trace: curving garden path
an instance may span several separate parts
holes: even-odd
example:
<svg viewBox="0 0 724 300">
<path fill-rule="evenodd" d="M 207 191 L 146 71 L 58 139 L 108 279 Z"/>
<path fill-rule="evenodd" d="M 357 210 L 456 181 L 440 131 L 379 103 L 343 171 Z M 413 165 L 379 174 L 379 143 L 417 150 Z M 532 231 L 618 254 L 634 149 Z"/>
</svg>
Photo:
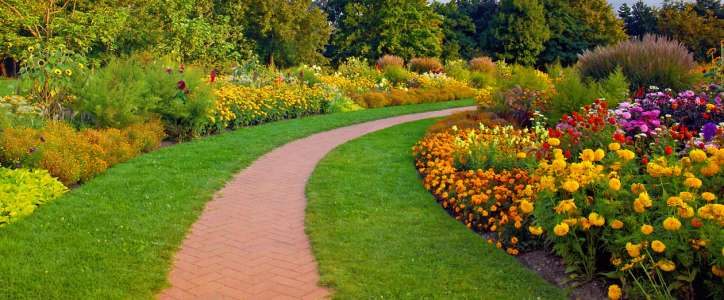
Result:
<svg viewBox="0 0 724 300">
<path fill-rule="evenodd" d="M 174 285 L 158 295 L 158 299 L 319 299 L 331 293 L 326 289 L 318 286 L 319 276 L 309 242 L 304 231 L 306 201 L 305 192 L 306 183 L 320 159 L 335 147 L 360 136 L 398 124 L 422 119 L 445 116 L 457 111 L 476 109 L 474 106 L 400 116 L 364 123 L 320 133 L 289 143 L 266 154 L 238 174 L 206 205 L 206 209 L 194 225 L 176 256 L 174 267 L 168 279 Z"/>
</svg>

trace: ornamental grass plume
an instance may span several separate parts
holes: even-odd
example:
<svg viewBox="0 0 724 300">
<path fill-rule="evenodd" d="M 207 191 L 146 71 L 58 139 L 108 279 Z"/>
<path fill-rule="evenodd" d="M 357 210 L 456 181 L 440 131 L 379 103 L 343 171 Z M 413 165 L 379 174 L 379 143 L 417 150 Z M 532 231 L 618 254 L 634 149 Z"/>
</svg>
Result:
<svg viewBox="0 0 724 300">
<path fill-rule="evenodd" d="M 482 56 L 484 57 L 477 57 L 472 59 L 469 63 L 472 70 L 490 74 L 493 74 L 495 71 L 495 65 L 492 59 L 493 58 Z"/>
<path fill-rule="evenodd" d="M 404 60 L 400 57 L 394 55 L 386 54 L 378 59 L 376 63 L 379 67 L 383 69 L 388 66 L 393 66 L 401 68 L 404 68 Z"/>
</svg>

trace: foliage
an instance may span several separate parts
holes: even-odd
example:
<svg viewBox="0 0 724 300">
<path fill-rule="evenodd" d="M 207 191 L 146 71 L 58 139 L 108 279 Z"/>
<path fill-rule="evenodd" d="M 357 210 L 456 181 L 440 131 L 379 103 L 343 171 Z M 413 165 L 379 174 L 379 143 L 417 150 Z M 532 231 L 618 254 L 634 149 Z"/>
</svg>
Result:
<svg viewBox="0 0 724 300">
<path fill-rule="evenodd" d="M 32 213 L 39 205 L 52 200 L 66 193 L 68 189 L 44 170 L 14 169 L 4 168 L 0 167 L 0 198 L 4 200 L 0 204 L 0 228 Z"/>
<path fill-rule="evenodd" d="M 322 75 L 321 70 L 322 69 L 315 65 L 309 66 L 303 65 L 301 66 L 293 67 L 288 70 L 291 74 L 298 82 L 303 83 L 310 87 L 312 87 L 317 84 L 321 84 L 323 82 L 320 78 Z"/>
<path fill-rule="evenodd" d="M 543 49 L 543 43 L 547 41 L 550 37 L 550 30 L 546 24 L 545 19 L 545 8 L 536 0 L 531 1 L 515 0 L 502 0 L 491 22 L 488 32 L 490 47 L 495 54 L 495 58 L 512 62 L 524 65 L 531 65 L 535 63 L 537 57 Z"/>
<path fill-rule="evenodd" d="M 536 64 L 539 66 L 546 64 L 550 64 L 556 61 L 565 66 L 569 66 L 573 64 L 577 61 L 577 55 L 590 47 L 588 41 L 582 37 L 590 30 L 591 30 L 581 17 L 575 1 L 568 1 L 546 0 L 541 2 L 545 8 L 546 20 L 550 29 L 551 35 L 549 39 L 543 43 L 544 50 L 540 53 Z"/>
<path fill-rule="evenodd" d="M 633 37 L 638 37 L 640 38 L 647 34 L 659 34 L 658 29 L 658 12 L 654 9 L 642 1 L 638 1 L 630 8 L 624 3 L 619 9 L 619 16 L 623 21 L 626 34 Z"/>
<path fill-rule="evenodd" d="M 404 84 L 406 85 L 411 78 L 411 74 L 405 69 L 396 65 L 390 65 L 383 67 L 383 71 L 384 78 L 388 79 L 393 85 Z"/>
<path fill-rule="evenodd" d="M 488 87 L 496 87 L 498 79 L 495 74 L 486 72 L 473 71 L 470 75 L 470 82 L 477 88 L 482 89 Z"/>
<path fill-rule="evenodd" d="M 467 62 L 463 60 L 450 60 L 445 62 L 444 69 L 446 75 L 451 77 L 458 81 L 464 82 L 470 82 L 471 71 L 470 70 Z"/>
<path fill-rule="evenodd" d="M 43 47 L 39 44 L 28 48 L 21 58 L 23 62 L 20 69 L 21 76 L 23 80 L 32 82 L 31 93 L 32 96 L 41 110 L 41 115 L 47 119 L 51 119 L 56 118 L 63 108 L 61 102 L 68 95 L 68 91 L 72 86 L 72 75 L 83 74 L 84 68 L 85 58 L 68 50 L 63 46 L 56 48 L 52 48 L 47 46 Z"/>
<path fill-rule="evenodd" d="M 486 73 L 494 73 L 496 69 L 492 59 L 488 57 L 477 57 L 470 60 L 469 64 L 472 70 L 481 72 Z"/>
<path fill-rule="evenodd" d="M 337 63 L 348 57 L 355 56 L 370 59 L 374 59 L 390 53 L 397 55 L 407 60 L 416 57 L 438 57 L 442 51 L 441 45 L 442 31 L 439 26 L 442 22 L 441 17 L 433 12 L 432 7 L 428 6 L 425 0 L 404 1 L 396 0 L 361 0 L 346 4 L 341 18 L 337 20 L 338 24 L 336 32 L 332 37 L 328 55 Z"/>
<path fill-rule="evenodd" d="M 403 59 L 397 56 L 386 54 L 378 59 L 376 63 L 377 66 L 383 69 L 387 68 L 388 66 L 392 66 L 402 68 L 406 67 Z"/>
<path fill-rule="evenodd" d="M 97 128 L 114 128 L 118 129 L 127 127 L 128 125 L 146 123 L 160 98 L 152 94 L 150 87 L 146 79 L 146 74 L 143 68 L 137 63 L 131 60 L 113 60 L 103 68 L 96 69 L 94 73 L 84 77 L 77 78 L 71 92 L 77 99 L 69 106 L 80 114 L 90 113 Z"/>
<path fill-rule="evenodd" d="M 475 41 L 476 31 L 476 27 L 473 20 L 464 9 L 460 8 L 456 2 L 463 2 L 461 1 L 451 1 L 447 3 L 432 2 L 433 11 L 443 17 L 443 21 L 441 25 L 443 36 L 441 58 L 446 60 L 462 58 L 470 58 L 470 54 L 475 52 L 479 44 Z"/>
<path fill-rule="evenodd" d="M 416 89 L 402 90 L 397 89 L 386 92 L 381 92 L 373 91 L 351 97 L 355 102 L 365 108 L 377 108 L 382 107 L 404 105 L 426 103 L 432 103 L 471 98 L 473 97 L 473 90 L 465 86 L 455 85 L 425 88 Z"/>
<path fill-rule="evenodd" d="M 45 120 L 40 115 L 40 108 L 29 103 L 28 100 L 20 96 L 15 95 L 11 96 L 0 97 L 0 129 L 18 126 L 35 127 L 33 128 L 41 127 L 45 124 Z"/>
<path fill-rule="evenodd" d="M 628 36 L 623 32 L 623 21 L 617 18 L 612 6 L 605 0 L 575 0 L 572 5 L 577 13 L 577 19 L 581 20 L 582 24 L 586 24 L 587 30 L 579 38 L 586 41 L 588 50 L 600 46 L 610 46 L 627 40 Z"/>
<path fill-rule="evenodd" d="M 711 11 L 707 11 L 706 15 L 702 16 L 698 15 L 694 10 L 695 6 L 691 3 L 687 3 L 680 9 L 671 8 L 662 10 L 659 17 L 658 30 L 661 34 L 677 40 L 688 48 L 693 54 L 695 59 L 702 61 L 706 59 L 709 49 L 717 47 L 719 43 L 724 35 L 724 20 L 716 18 Z"/>
<path fill-rule="evenodd" d="M 528 89 L 532 91 L 541 90 L 550 90 L 553 84 L 548 77 L 548 75 L 533 68 L 528 66 L 516 65 L 511 66 L 511 76 L 498 79 L 498 88 L 501 90 L 507 90 L 517 85 L 524 89 Z"/>
<path fill-rule="evenodd" d="M 409 63 L 410 71 L 415 72 L 421 74 L 431 71 L 436 71 L 442 69 L 442 65 L 437 59 L 433 58 L 413 58 Z"/>
<path fill-rule="evenodd" d="M 599 80 L 607 77 L 620 66 L 624 75 L 630 81 L 634 88 L 654 86 L 661 88 L 670 88 L 674 90 L 684 90 L 697 81 L 697 75 L 691 73 L 696 67 L 692 54 L 679 42 L 662 37 L 648 35 L 641 39 L 633 39 L 620 43 L 615 46 L 603 47 L 597 47 L 592 51 L 586 51 L 579 57 L 578 70 L 584 78 Z"/>
</svg>

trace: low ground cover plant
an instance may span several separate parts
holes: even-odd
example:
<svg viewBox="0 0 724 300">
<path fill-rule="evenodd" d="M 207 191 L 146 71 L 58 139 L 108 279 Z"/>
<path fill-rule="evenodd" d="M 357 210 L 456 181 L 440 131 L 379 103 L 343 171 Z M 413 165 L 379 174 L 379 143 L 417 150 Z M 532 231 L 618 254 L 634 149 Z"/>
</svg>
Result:
<svg viewBox="0 0 724 300">
<path fill-rule="evenodd" d="M 68 191 L 64 185 L 45 170 L 13 169 L 0 167 L 0 201 L 0 227 L 3 227 L 18 219 L 26 216 L 32 213 L 40 205 L 62 195 Z"/>
</svg>

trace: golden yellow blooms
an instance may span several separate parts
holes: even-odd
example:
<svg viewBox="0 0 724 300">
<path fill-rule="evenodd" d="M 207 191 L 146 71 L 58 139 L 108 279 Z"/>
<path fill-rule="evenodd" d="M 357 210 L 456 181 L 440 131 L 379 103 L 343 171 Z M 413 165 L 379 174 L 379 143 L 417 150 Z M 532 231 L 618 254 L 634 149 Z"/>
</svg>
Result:
<svg viewBox="0 0 724 300">
<path fill-rule="evenodd" d="M 605 156 L 605 152 L 601 149 L 597 149 L 594 153 L 594 160 L 597 161 L 597 162 L 602 160 Z"/>
<path fill-rule="evenodd" d="M 698 162 L 702 162 L 706 160 L 707 158 L 707 156 L 705 152 L 699 149 L 694 149 L 696 150 L 692 150 L 689 154 L 689 156 L 693 161 Z"/>
<path fill-rule="evenodd" d="M 526 200 L 523 200 L 520 205 L 521 210 L 525 213 L 527 214 L 531 213 L 534 209 L 534 205 Z"/>
<path fill-rule="evenodd" d="M 631 191 L 636 195 L 646 191 L 645 187 L 643 184 L 639 183 L 635 183 L 631 185 Z"/>
<path fill-rule="evenodd" d="M 520 159 L 525 159 L 527 155 L 526 154 L 525 152 L 521 152 L 517 153 L 516 157 Z"/>
<path fill-rule="evenodd" d="M 562 213 L 567 212 L 572 209 L 576 209 L 576 206 L 574 202 L 574 199 L 570 199 L 568 200 L 564 200 L 560 201 L 558 205 L 555 209 L 558 214 Z"/>
<path fill-rule="evenodd" d="M 631 257 L 637 257 L 640 255 L 640 251 L 641 245 L 634 245 L 629 242 L 625 246 L 627 251 Z"/>
<path fill-rule="evenodd" d="M 719 166 L 715 163 L 711 162 L 707 164 L 707 165 L 700 168 L 700 173 L 705 176 L 712 176 L 717 174 L 720 170 Z"/>
<path fill-rule="evenodd" d="M 549 138 L 547 142 L 548 142 L 548 144 L 552 146 L 556 146 L 560 145 L 560 140 L 556 138 Z"/>
<path fill-rule="evenodd" d="M 511 240 L 511 244 L 516 244 L 518 241 L 519 240 L 515 237 L 514 236 Z"/>
<path fill-rule="evenodd" d="M 678 230 L 681 226 L 681 222 L 676 218 L 674 217 L 670 217 L 666 219 L 663 224 L 665 229 L 670 231 L 674 230 Z"/>
<path fill-rule="evenodd" d="M 564 183 L 562 187 L 564 189 L 570 193 L 572 193 L 578 190 L 580 186 L 578 182 L 576 181 L 571 180 L 564 182 Z"/>
<path fill-rule="evenodd" d="M 621 187 L 621 183 L 619 179 L 617 178 L 611 178 L 613 179 L 609 180 L 609 185 L 611 189 L 615 191 L 619 191 Z"/>
<path fill-rule="evenodd" d="M 662 253 L 665 249 L 666 248 L 664 244 L 661 242 L 657 240 L 656 240 L 652 242 L 651 246 L 653 250 L 659 253 Z"/>
<path fill-rule="evenodd" d="M 589 149 L 584 149 L 580 155 L 581 160 L 586 161 L 592 161 L 595 159 L 595 155 L 593 150 Z"/>
<path fill-rule="evenodd" d="M 642 255 L 642 256 L 637 257 L 631 260 L 631 263 L 634 264 L 638 263 L 642 261 L 646 258 L 646 255 Z"/>
<path fill-rule="evenodd" d="M 675 266 L 674 262 L 670 261 L 659 261 L 658 266 L 661 270 L 668 272 L 669 272 L 674 270 L 676 266 Z"/>
<path fill-rule="evenodd" d="M 614 220 L 614 221 L 610 223 L 610 225 L 612 228 L 617 230 L 622 228 L 624 224 L 624 223 L 618 220 Z"/>
<path fill-rule="evenodd" d="M 542 227 L 538 227 L 530 226 L 529 229 L 530 232 L 535 235 L 540 235 L 544 232 L 543 231 Z"/>
<path fill-rule="evenodd" d="M 570 218 L 562 221 L 562 223 L 564 223 L 568 225 L 570 227 L 572 227 L 578 224 L 578 219 L 574 218 Z"/>
<path fill-rule="evenodd" d="M 562 223 L 563 224 L 556 225 L 554 229 L 554 233 L 558 236 L 562 236 L 566 235 L 569 231 L 569 227 L 568 224 Z"/>
<path fill-rule="evenodd" d="M 605 219 L 604 217 L 599 215 L 598 213 L 593 212 L 590 214 L 588 219 L 591 224 L 595 226 L 603 226 L 605 223 Z"/>
<path fill-rule="evenodd" d="M 621 148 L 619 143 L 612 143 L 608 145 L 609 150 L 614 151 L 619 150 Z"/>
<path fill-rule="evenodd" d="M 720 268 L 717 266 L 712 266 L 712 270 L 713 274 L 719 277 L 724 277 L 724 269 Z"/>
<path fill-rule="evenodd" d="M 634 202 L 634 209 L 637 213 L 641 213 L 645 212 L 645 210 L 644 206 L 640 200 L 641 199 L 636 199 Z"/>
<path fill-rule="evenodd" d="M 694 196 L 692 193 L 688 192 L 681 192 L 680 191 L 679 196 L 683 202 L 689 202 L 694 201 Z"/>
<path fill-rule="evenodd" d="M 617 300 L 622 296 L 622 292 L 619 286 L 617 285 L 611 285 L 608 290 L 608 297 L 613 300 Z"/>
<path fill-rule="evenodd" d="M 716 199 L 716 196 L 712 193 L 706 192 L 702 194 L 702 198 L 706 200 L 707 201 L 712 201 Z"/>
<path fill-rule="evenodd" d="M 689 177 L 691 178 L 687 178 L 682 184 L 685 186 L 693 188 L 697 188 L 701 187 L 702 183 L 702 181 L 701 180 L 694 177 Z"/>
<path fill-rule="evenodd" d="M 635 158 L 635 154 L 633 151 L 627 150 L 619 150 L 618 149 L 617 154 L 624 162 L 627 162 Z"/>
<path fill-rule="evenodd" d="M 653 227 L 645 224 L 641 228 L 641 232 L 647 235 L 651 234 L 653 231 Z"/>
<path fill-rule="evenodd" d="M 638 199 L 641 203 L 643 206 L 647 208 L 652 206 L 652 202 L 649 197 L 648 193 L 645 191 L 641 193 L 640 192 Z"/>
<path fill-rule="evenodd" d="M 683 202 L 681 198 L 677 197 L 673 196 L 675 197 L 670 197 L 667 201 L 667 205 L 670 207 L 678 206 L 682 205 Z"/>
<path fill-rule="evenodd" d="M 690 218 L 694 216 L 694 213 L 693 208 L 684 203 L 678 210 L 678 215 L 683 218 Z"/>
</svg>

